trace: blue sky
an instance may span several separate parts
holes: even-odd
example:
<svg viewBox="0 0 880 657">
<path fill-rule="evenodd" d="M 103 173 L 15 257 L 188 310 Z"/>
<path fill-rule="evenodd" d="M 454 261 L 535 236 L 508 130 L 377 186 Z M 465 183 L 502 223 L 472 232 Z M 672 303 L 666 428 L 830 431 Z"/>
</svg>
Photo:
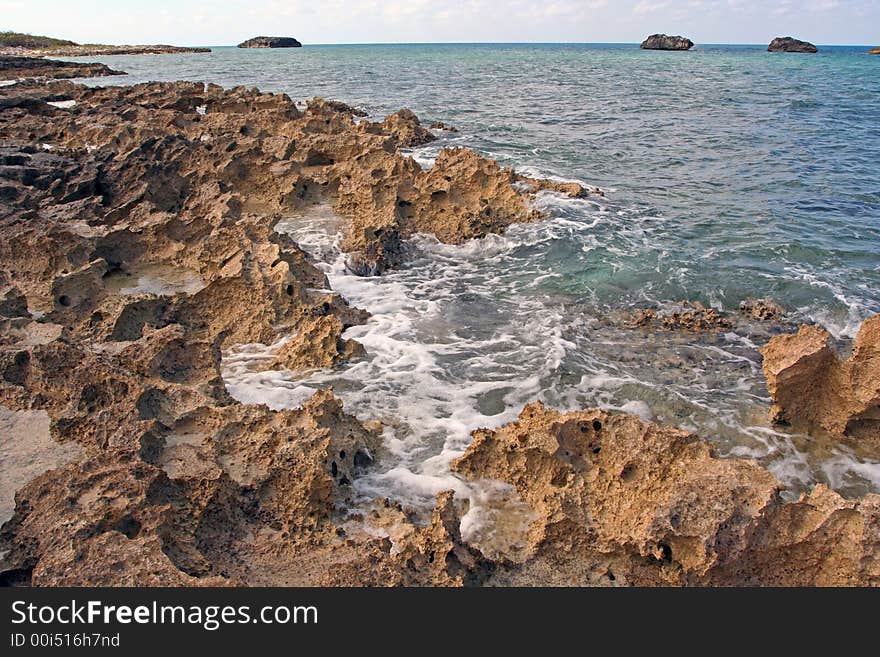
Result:
<svg viewBox="0 0 880 657">
<path fill-rule="evenodd" d="M 686 35 L 698 43 L 768 43 L 775 35 L 791 35 L 821 44 L 880 44 L 880 0 L 505 0 L 0 0 L 0 28 L 69 38 L 81 42 L 122 43 L 171 43 L 183 45 L 227 45 L 255 35 L 290 35 L 308 43 L 461 42 L 635 42 L 654 32 Z"/>
</svg>

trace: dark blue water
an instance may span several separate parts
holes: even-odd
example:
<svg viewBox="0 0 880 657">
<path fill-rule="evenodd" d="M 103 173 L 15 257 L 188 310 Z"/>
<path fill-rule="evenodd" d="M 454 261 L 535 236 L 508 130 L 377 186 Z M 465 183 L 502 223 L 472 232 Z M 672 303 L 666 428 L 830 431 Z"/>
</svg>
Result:
<svg viewBox="0 0 880 657">
<path fill-rule="evenodd" d="M 795 489 L 822 479 L 847 494 L 880 489 L 880 465 L 853 449 L 819 445 L 807 438 L 781 433 L 766 424 L 767 397 L 757 350 L 767 336 L 752 328 L 708 338 L 627 330 L 612 321 L 617 312 L 691 298 L 730 312 L 747 296 L 772 296 L 788 308 L 794 321 L 819 323 L 841 339 L 851 338 L 863 319 L 880 311 L 880 57 L 865 55 L 867 48 L 826 47 L 817 55 L 770 54 L 761 46 L 699 46 L 691 52 L 642 51 L 631 45 L 501 45 L 315 46 L 292 50 L 217 49 L 208 55 L 114 57 L 101 60 L 132 75 L 89 83 L 122 84 L 147 80 L 188 79 L 286 92 L 298 101 L 318 94 L 362 106 L 376 116 L 409 106 L 426 121 L 442 120 L 462 130 L 412 154 L 427 167 L 442 146 L 465 145 L 520 170 L 587 182 L 605 189 L 605 200 L 574 201 L 548 195 L 538 201 L 551 217 L 548 222 L 514 228 L 508 235 L 457 248 L 418 239 L 419 255 L 407 266 L 376 281 L 348 278 L 333 247 L 334 222 L 320 215 L 291 223 L 290 230 L 322 259 L 335 287 L 375 314 L 371 323 L 350 332 L 368 347 L 368 359 L 345 370 L 297 379 L 294 375 L 255 375 L 239 362 L 229 376 L 238 397 L 279 407 L 296 405 L 311 388 L 332 383 L 350 409 L 364 417 L 380 417 L 389 425 L 385 473 L 368 484 L 401 496 L 426 496 L 450 484 L 447 462 L 466 446 L 470 429 L 508 422 L 526 402 L 541 399 L 562 409 L 598 405 L 630 411 L 694 430 L 717 444 L 721 453 L 759 458 Z"/>
</svg>

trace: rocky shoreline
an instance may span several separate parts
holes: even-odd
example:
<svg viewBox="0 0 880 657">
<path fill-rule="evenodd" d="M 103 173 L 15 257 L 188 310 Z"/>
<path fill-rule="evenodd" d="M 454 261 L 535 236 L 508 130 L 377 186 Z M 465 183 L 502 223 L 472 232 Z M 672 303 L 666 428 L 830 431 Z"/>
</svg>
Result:
<svg viewBox="0 0 880 657">
<path fill-rule="evenodd" d="M 15 511 L 0 529 L 0 581 L 7 584 L 54 585 L 880 585 L 880 495 L 847 500 L 822 485 L 793 502 L 782 501 L 779 481 L 753 461 L 716 458 L 708 442 L 684 431 L 597 409 L 564 414 L 534 403 L 525 407 L 517 421 L 499 429 L 474 431 L 472 444 L 452 468 L 464 481 L 504 481 L 510 511 L 488 535 L 468 531 L 466 501 L 442 492 L 427 525 L 393 499 L 354 504 L 352 483 L 382 454 L 382 425 L 352 418 L 330 389 L 319 391 L 299 409 L 276 411 L 232 400 L 220 375 L 223 350 L 233 345 L 290 338 L 275 358 L 293 372 L 335 367 L 364 355 L 363 347 L 342 333 L 369 317 L 340 296 L 303 250 L 273 226 L 319 203 L 329 203 L 345 221 L 342 243 L 351 272 L 376 276 L 405 262 L 408 237 L 429 232 L 445 243 L 458 244 L 543 218 L 530 201 L 542 191 L 581 197 L 599 192 L 582 186 L 521 176 L 466 148 L 443 149 L 429 171 L 399 151 L 437 138 L 407 109 L 372 123 L 344 103 L 315 98 L 301 111 L 287 96 L 183 82 L 92 89 L 64 81 L 0 87 L 0 407 L 46 418 L 52 443 L 65 454 L 15 493 Z M 880 432 L 880 338 L 876 318 L 865 323 L 850 360 L 840 360 L 814 328 L 773 339 L 764 352 L 775 422 L 802 420 L 806 430 L 873 444 Z M 728 321 L 692 304 L 663 327 L 701 330 Z M 166 289 L 121 292 L 114 278 L 161 270 Z M 780 309 L 766 300 L 749 300 L 741 312 L 773 321 Z"/>
<path fill-rule="evenodd" d="M 60 79 L 98 77 L 118 75 L 125 75 L 126 73 L 114 70 L 104 64 L 71 62 L 30 57 L 6 56 L 0 54 L 0 80 L 41 79 Z"/>
<path fill-rule="evenodd" d="M 127 55 L 156 54 L 184 54 L 207 53 L 211 52 L 211 48 L 199 47 L 184 47 L 161 44 L 151 45 L 115 45 L 90 44 L 86 45 L 70 45 L 35 48 L 13 47 L 0 47 L 0 55 L 24 56 L 33 57 L 73 57 Z"/>
</svg>

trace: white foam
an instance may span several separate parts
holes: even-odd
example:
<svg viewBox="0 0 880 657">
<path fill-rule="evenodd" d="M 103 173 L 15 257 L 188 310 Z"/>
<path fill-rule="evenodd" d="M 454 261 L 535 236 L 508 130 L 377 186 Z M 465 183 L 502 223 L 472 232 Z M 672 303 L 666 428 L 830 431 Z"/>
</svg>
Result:
<svg viewBox="0 0 880 657">
<path fill-rule="evenodd" d="M 851 450 L 842 447 L 837 449 L 831 457 L 823 462 L 820 467 L 827 478 L 828 483 L 834 490 L 845 490 L 852 487 L 857 487 L 854 494 L 863 494 L 866 490 L 875 490 L 880 489 L 880 462 L 858 458 Z"/>
<path fill-rule="evenodd" d="M 529 526 L 536 519 L 536 513 L 524 502 L 520 499 L 514 487 L 503 482 L 482 480 L 473 484 L 470 497 L 470 509 L 461 517 L 460 529 L 462 540 L 478 548 L 486 557 L 494 559 L 515 555 L 526 547 L 525 541 Z"/>
<path fill-rule="evenodd" d="M 619 408 L 620 411 L 634 415 L 635 415 L 647 421 L 652 421 L 653 417 L 652 411 L 646 402 L 639 400 L 633 400 L 622 404 Z"/>
<path fill-rule="evenodd" d="M 333 287 L 353 304 L 373 314 L 367 324 L 350 328 L 343 336 L 358 340 L 366 348 L 367 358 L 335 370 L 297 374 L 281 371 L 259 372 L 278 345 L 245 345 L 226 351 L 223 356 L 223 376 L 230 394 L 244 403 L 263 403 L 277 409 L 300 406 L 314 390 L 332 385 L 348 410 L 363 420 L 378 419 L 385 423 L 384 444 L 377 471 L 358 478 L 354 487 L 366 496 L 390 496 L 416 508 L 430 510 L 439 491 L 454 490 L 460 498 L 472 499 L 472 488 L 450 472 L 450 462 L 465 451 L 474 428 L 499 426 L 515 419 L 524 404 L 537 399 L 574 344 L 562 336 L 563 308 L 520 295 L 520 281 L 485 275 L 522 246 L 545 238 L 532 227 L 516 228 L 504 237 L 495 235 L 460 246 L 443 245 L 429 235 L 413 238 L 414 260 L 406 266 L 371 279 L 350 275 L 338 247 L 338 234 L 326 229 L 340 226 L 340 220 L 326 209 L 316 208 L 278 223 L 276 229 L 292 236 L 307 252 L 318 258 Z M 479 313 L 490 310 L 500 301 L 503 309 L 495 315 L 478 321 Z"/>
<path fill-rule="evenodd" d="M 531 178 L 548 180 L 552 182 L 567 183 L 576 183 L 587 189 L 597 189 L 599 188 L 583 179 L 561 176 L 544 170 L 538 167 L 530 165 L 520 165 L 515 167 L 516 173 Z"/>
<path fill-rule="evenodd" d="M 232 396 L 246 403 L 264 403 L 275 409 L 298 407 L 316 390 L 331 386 L 349 411 L 363 420 L 378 419 L 384 423 L 383 446 L 373 471 L 355 480 L 355 488 L 366 497 L 389 496 L 418 510 L 429 511 L 438 492 L 451 489 L 472 503 L 463 528 L 473 542 L 486 544 L 498 529 L 497 510 L 504 495 L 481 497 L 476 486 L 451 474 L 450 463 L 468 447 L 473 429 L 497 427 L 516 419 L 524 404 L 538 400 L 565 411 L 597 406 L 671 424 L 709 438 L 723 455 L 759 459 L 795 491 L 818 481 L 822 470 L 794 446 L 794 438 L 766 426 L 767 395 L 755 342 L 735 331 L 702 338 L 684 334 L 623 331 L 619 324 L 603 322 L 588 289 L 576 302 L 565 290 L 578 269 L 609 265 L 609 285 L 628 272 L 618 263 L 650 249 L 657 253 L 657 276 L 639 288 L 640 298 L 662 308 L 669 298 L 654 287 L 678 281 L 684 288 L 693 275 L 691 266 L 669 264 L 671 246 L 663 241 L 666 217 L 644 216 L 632 208 L 609 208 L 599 201 L 540 194 L 535 203 L 551 215 L 548 221 L 511 226 L 506 233 L 457 245 L 442 244 L 433 236 L 417 235 L 409 241 L 411 256 L 403 266 L 375 278 L 351 276 L 339 248 L 341 221 L 327 206 L 316 206 L 275 226 L 298 242 L 327 276 L 331 287 L 354 305 L 372 313 L 368 323 L 348 329 L 343 337 L 357 340 L 366 347 L 366 358 L 339 368 L 305 373 L 258 371 L 278 345 L 251 345 L 224 352 L 223 375 Z M 551 260 L 560 245 L 572 245 L 562 269 Z M 587 314 L 578 310 L 578 303 L 591 307 Z M 720 293 L 710 299 L 717 305 L 724 299 Z"/>
<path fill-rule="evenodd" d="M 77 104 L 77 100 L 68 99 L 70 100 L 52 101 L 46 103 L 57 108 L 64 109 L 68 109 L 73 107 Z"/>
<path fill-rule="evenodd" d="M 864 320 L 876 312 L 880 312 L 880 308 L 868 308 L 860 300 L 853 298 L 849 291 L 842 285 L 826 277 L 824 278 L 800 265 L 790 265 L 784 269 L 793 278 L 803 280 L 812 287 L 828 290 L 831 294 L 845 309 L 845 316 L 834 312 L 825 305 L 814 305 L 801 309 L 801 313 L 811 322 L 822 326 L 837 339 L 848 338 L 854 338 Z"/>
</svg>

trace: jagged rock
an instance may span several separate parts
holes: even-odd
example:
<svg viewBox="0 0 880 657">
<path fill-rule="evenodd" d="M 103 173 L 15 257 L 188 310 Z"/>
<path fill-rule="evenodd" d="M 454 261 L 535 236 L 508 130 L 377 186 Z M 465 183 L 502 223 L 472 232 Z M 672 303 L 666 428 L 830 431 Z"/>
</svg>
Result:
<svg viewBox="0 0 880 657">
<path fill-rule="evenodd" d="M 94 77 L 120 75 L 125 75 L 124 72 L 114 70 L 103 64 L 62 61 L 38 58 L 0 55 L 0 80 L 10 80 L 28 78 L 53 79 Z"/>
<path fill-rule="evenodd" d="M 515 174 L 509 169 L 500 167 L 496 162 L 484 158 L 466 148 L 442 149 L 436 160 L 434 167 L 426 172 L 421 172 L 413 182 L 414 190 L 401 190 L 399 205 L 406 234 L 422 232 L 435 234 L 444 243 L 459 243 L 491 233 L 501 232 L 512 223 L 536 220 L 542 216 L 529 208 L 525 198 L 514 188 Z"/>
<path fill-rule="evenodd" d="M 440 130 L 455 133 L 460 132 L 455 126 L 448 125 L 441 121 L 437 121 L 428 126 L 433 130 Z"/>
<path fill-rule="evenodd" d="M 523 564 L 503 566 L 498 581 L 515 582 L 518 575 L 556 570 L 555 578 L 566 578 L 567 583 L 650 585 L 657 584 L 870 585 L 880 582 L 880 536 L 875 529 L 880 516 L 880 496 L 870 495 L 858 501 L 847 501 L 821 485 L 795 503 L 784 503 L 778 495 L 780 486 L 773 476 L 752 461 L 716 458 L 708 444 L 685 432 L 644 422 L 635 417 L 594 410 L 563 414 L 537 403 L 526 406 L 518 421 L 497 430 L 477 430 L 465 455 L 453 463 L 453 469 L 469 479 L 497 479 L 511 484 L 536 514 L 526 537 L 529 553 Z"/>
<path fill-rule="evenodd" d="M 671 331 L 680 330 L 698 332 L 726 330 L 732 328 L 733 322 L 726 314 L 715 309 L 707 307 L 697 301 L 681 301 L 680 309 L 669 312 L 662 312 L 652 309 L 639 309 L 629 314 L 624 323 L 631 327 L 648 327 L 658 323 L 660 328 Z"/>
<path fill-rule="evenodd" d="M 580 194 L 572 185 L 530 179 L 531 190 L 520 191 L 515 174 L 465 149 L 442 152 L 433 170 L 427 172 L 395 150 L 435 139 L 410 111 L 401 110 L 381 123 L 354 122 L 352 108 L 315 99 L 301 113 L 288 97 L 239 88 L 225 91 L 216 86 L 185 83 L 154 83 L 126 88 L 87 89 L 76 85 L 28 88 L 27 106 L 6 114 L 18 126 L 15 133 L 59 145 L 55 170 L 70 167 L 69 182 L 56 185 L 55 195 L 89 204 L 87 196 L 94 193 L 98 165 L 102 169 L 102 208 L 86 207 L 86 219 L 97 233 L 116 223 L 129 222 L 136 231 L 149 227 L 151 239 L 164 240 L 174 258 L 182 258 L 181 243 L 190 237 L 193 213 L 204 212 L 215 225 L 246 215 L 290 215 L 303 205 L 323 199 L 334 201 L 337 212 L 351 219 L 344 243 L 352 270 L 363 274 L 379 273 L 404 257 L 401 241 L 416 232 L 434 232 L 441 240 L 456 242 L 502 230 L 513 221 L 531 221 L 541 216 L 526 205 L 537 188 Z M 46 214 L 30 180 L 13 179 L 6 194 L 40 214 Z M 156 213 L 182 213 L 174 223 L 182 233 L 176 240 L 163 235 Z M 46 106 L 42 100 L 62 93 L 78 105 L 63 111 Z M 38 115 L 60 113 L 68 123 L 37 121 Z M 73 204 L 56 205 L 51 212 L 73 211 Z M 94 121 L 93 112 L 101 112 L 102 121 Z M 87 263 L 78 258 L 73 269 Z M 204 117 L 194 110 L 205 107 Z"/>
<path fill-rule="evenodd" d="M 365 353 L 361 344 L 353 340 L 348 340 L 341 337 L 344 327 L 342 323 L 337 317 L 331 315 L 309 318 L 298 327 L 298 333 L 278 350 L 269 368 L 276 369 L 287 369 L 295 371 L 320 368 L 331 368 L 343 363 L 362 357 Z"/>
<path fill-rule="evenodd" d="M 698 332 L 710 330 L 725 330 L 732 327 L 732 321 L 721 312 L 707 307 L 696 301 L 689 302 L 685 301 L 683 305 L 685 309 L 680 312 L 674 312 L 662 318 L 662 324 L 665 329 L 670 330 L 681 329 L 694 332 Z"/>
<path fill-rule="evenodd" d="M 757 299 L 749 297 L 740 304 L 740 313 L 754 320 L 765 321 L 779 321 L 785 316 L 785 310 L 781 305 L 771 298 L 761 298 Z"/>
<path fill-rule="evenodd" d="M 838 439 L 846 437 L 880 447 L 880 314 L 864 322 L 856 338 L 851 356 L 843 361 L 832 346 L 830 333 L 818 327 L 802 326 L 797 334 L 774 337 L 762 351 L 764 359 L 763 366 L 769 391 L 774 403 L 771 413 L 773 422 L 789 424 L 794 428 L 826 433 Z"/>
<path fill-rule="evenodd" d="M 874 48 L 868 51 L 868 54 L 875 55 L 880 55 L 880 47 L 876 48 Z"/>
<path fill-rule="evenodd" d="M 290 37 L 273 37 L 259 36 L 247 40 L 239 44 L 237 48 L 281 48 L 302 47 L 302 44 L 294 38 Z"/>
<path fill-rule="evenodd" d="M 331 391 L 321 390 L 300 408 L 281 411 L 235 402 L 219 374 L 224 349 L 242 342 L 282 343 L 272 366 L 299 369 L 336 366 L 361 351 L 342 331 L 368 318 L 329 290 L 329 280 L 293 241 L 272 228 L 317 203 L 331 203 L 345 220 L 343 246 L 358 273 L 376 273 L 404 258 L 406 238 L 423 231 L 454 244 L 542 217 L 528 203 L 542 189 L 581 195 L 582 187 L 522 177 L 467 149 L 444 149 L 428 172 L 397 150 L 421 139 L 417 118 L 403 111 L 387 122 L 355 121 L 351 107 L 315 99 L 301 112 L 288 96 L 195 83 L 150 83 L 131 87 L 93 88 L 58 82 L 0 87 L 0 309 L 0 403 L 13 411 L 30 410 L 48 414 L 52 439 L 82 453 L 81 460 L 41 474 L 18 492 L 14 516 L 0 530 L 0 581 L 52 585 L 155 585 L 248 584 L 255 585 L 548 583 L 562 576 L 592 583 L 677 583 L 876 583 L 876 498 L 847 501 L 821 487 L 795 504 L 780 503 L 775 479 L 752 462 L 713 459 L 708 446 L 688 434 L 594 411 L 564 417 L 530 405 L 520 427 L 479 433 L 457 468 L 464 475 L 507 480 L 535 513 L 528 536 L 513 556 L 481 554 L 462 537 L 463 505 L 444 493 L 426 527 L 391 503 L 368 529 L 350 512 L 355 482 L 382 448 L 380 425 L 349 417 Z M 125 292 L 114 280 L 136 281 L 157 270 L 171 276 Z M 709 321 L 707 309 L 692 307 L 694 325 Z M 62 99 L 77 102 L 64 111 L 47 104 Z"/>
<path fill-rule="evenodd" d="M 403 254 L 399 240 L 420 232 L 434 234 L 441 242 L 456 244 L 492 233 L 500 233 L 513 223 L 535 221 L 543 216 L 528 205 L 529 193 L 516 189 L 517 177 L 514 172 L 465 148 L 442 149 L 430 171 L 422 171 L 413 160 L 392 157 L 379 153 L 359 162 L 360 166 L 341 180 L 336 210 L 352 219 L 343 243 L 343 249 L 354 254 L 348 261 L 356 272 L 373 273 L 395 264 Z M 376 187 L 370 180 L 382 179 L 383 185 Z"/>
<path fill-rule="evenodd" d="M 591 194 L 602 195 L 600 191 L 596 189 L 588 190 L 576 182 L 568 182 L 552 181 L 544 179 L 537 179 L 525 176 L 519 175 L 518 180 L 527 185 L 530 189 L 531 193 L 537 193 L 541 191 L 551 191 L 566 195 L 571 198 L 584 198 Z"/>
<path fill-rule="evenodd" d="M 480 582 L 491 571 L 491 565 L 478 551 L 465 545 L 462 540 L 460 529 L 461 516 L 454 506 L 454 492 L 446 491 L 438 495 L 430 523 L 423 529 L 413 531 L 395 556 L 395 560 L 400 563 L 407 569 L 421 574 L 422 578 L 433 585 L 449 586 L 454 585 L 472 585 Z"/>
<path fill-rule="evenodd" d="M 663 34 L 655 34 L 645 39 L 640 46 L 642 49 L 663 50 L 680 50 L 684 51 L 693 48 L 694 44 L 691 40 L 680 36 L 670 36 Z"/>
<path fill-rule="evenodd" d="M 358 117 L 365 117 L 369 114 L 362 109 L 353 107 L 341 101 L 329 99 L 323 99 L 316 97 L 309 101 L 311 111 L 316 111 L 318 106 L 323 106 L 330 109 L 334 112 L 348 114 Z"/>
<path fill-rule="evenodd" d="M 789 37 L 778 37 L 773 40 L 768 47 L 768 52 L 781 52 L 804 53 L 818 53 L 818 48 L 813 44 L 793 38 Z"/>
<path fill-rule="evenodd" d="M 30 570 L 33 584 L 46 585 L 76 584 L 205 585 L 236 582 L 212 565 L 223 561 L 224 546 L 245 531 L 258 531 L 261 524 L 304 536 L 322 532 L 336 503 L 350 495 L 352 480 L 368 465 L 377 446 L 377 436 L 343 413 L 341 404 L 328 392 L 319 392 L 301 409 L 276 413 L 259 406 L 199 406 L 190 410 L 169 406 L 160 414 L 144 412 L 145 404 L 172 403 L 160 394 L 149 402 L 140 399 L 141 417 L 131 417 L 121 429 L 131 435 L 122 452 L 123 441 L 108 444 L 88 460 L 42 475 L 18 493 L 15 517 L 4 527 L 0 541 L 8 550 L 0 565 L 5 572 Z M 124 565 L 138 550 L 143 551 L 143 563 Z"/>
<path fill-rule="evenodd" d="M 390 115 L 383 121 L 382 128 L 385 133 L 394 136 L 397 140 L 398 148 L 413 148 L 434 141 L 438 138 L 422 126 L 417 116 L 411 110 L 403 109 Z"/>
<path fill-rule="evenodd" d="M 0 316 L 12 318 L 19 317 L 25 317 L 29 316 L 26 297 L 15 286 L 5 286 L 5 289 L 0 286 Z"/>
</svg>

